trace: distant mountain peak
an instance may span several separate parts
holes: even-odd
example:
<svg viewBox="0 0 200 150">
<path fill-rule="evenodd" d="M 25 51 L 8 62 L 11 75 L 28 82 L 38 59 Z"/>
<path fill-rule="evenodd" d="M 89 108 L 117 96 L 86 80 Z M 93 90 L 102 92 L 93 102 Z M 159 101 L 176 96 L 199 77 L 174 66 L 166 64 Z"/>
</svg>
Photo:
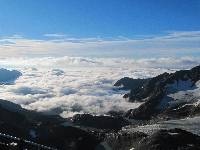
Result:
<svg viewBox="0 0 200 150">
<path fill-rule="evenodd" d="M 12 70 L 12 71 L 5 69 L 1 68 L 0 71 L 0 84 L 11 84 L 22 75 L 22 73 L 16 70 Z"/>
</svg>

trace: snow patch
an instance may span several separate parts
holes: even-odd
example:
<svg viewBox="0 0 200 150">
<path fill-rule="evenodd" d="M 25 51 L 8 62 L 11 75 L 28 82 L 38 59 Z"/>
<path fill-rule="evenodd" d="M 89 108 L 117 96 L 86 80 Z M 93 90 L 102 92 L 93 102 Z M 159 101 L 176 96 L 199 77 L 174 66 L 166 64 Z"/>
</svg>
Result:
<svg viewBox="0 0 200 150">
<path fill-rule="evenodd" d="M 179 133 L 172 132 L 168 132 L 168 134 L 173 136 L 174 135 L 178 135 Z"/>
<path fill-rule="evenodd" d="M 191 80 L 187 80 L 183 81 L 184 80 L 177 80 L 179 81 L 174 81 L 174 83 L 172 84 L 168 84 L 166 87 L 166 94 L 161 101 L 160 105 L 157 107 L 162 110 L 168 107 L 171 108 L 175 107 L 176 106 L 180 105 L 184 106 L 186 104 L 190 104 L 197 105 L 199 104 L 200 96 L 200 81 L 196 82 L 193 86 L 193 82 Z"/>
<path fill-rule="evenodd" d="M 162 130 L 167 130 L 177 128 L 179 128 L 200 136 L 199 123 L 200 125 L 200 117 L 194 117 L 192 118 L 188 118 L 175 120 L 163 121 L 156 124 L 149 125 L 139 126 L 135 128 L 134 128 L 130 126 L 125 127 L 127 128 L 124 128 L 122 129 L 128 132 L 142 132 L 147 134 L 150 135 L 159 130 L 164 129 Z"/>
</svg>

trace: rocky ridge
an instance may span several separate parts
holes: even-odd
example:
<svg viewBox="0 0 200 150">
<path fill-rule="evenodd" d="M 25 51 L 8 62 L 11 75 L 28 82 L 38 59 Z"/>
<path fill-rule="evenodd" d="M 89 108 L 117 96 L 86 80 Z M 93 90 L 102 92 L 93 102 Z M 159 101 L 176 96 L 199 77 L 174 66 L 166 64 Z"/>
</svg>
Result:
<svg viewBox="0 0 200 150">
<path fill-rule="evenodd" d="M 177 71 L 174 73 L 168 74 L 170 73 L 164 73 L 158 76 L 145 80 L 135 79 L 134 82 L 137 80 L 135 87 L 130 85 L 126 86 L 128 81 L 130 81 L 130 84 L 133 83 L 133 79 L 127 78 L 122 79 L 124 80 L 120 80 L 114 85 L 118 86 L 119 84 L 124 86 L 124 88 L 129 89 L 130 87 L 131 92 L 127 94 L 130 102 L 139 101 L 143 101 L 144 103 L 136 109 L 129 110 L 125 115 L 125 117 L 138 120 L 149 120 L 156 117 L 170 118 L 175 117 L 181 118 L 182 117 L 193 116 L 199 114 L 199 106 L 200 108 L 199 101 L 200 95 L 198 95 L 199 90 L 200 86 L 200 65 L 189 70 L 185 70 Z M 141 82 L 142 83 L 137 83 L 137 82 Z"/>
</svg>

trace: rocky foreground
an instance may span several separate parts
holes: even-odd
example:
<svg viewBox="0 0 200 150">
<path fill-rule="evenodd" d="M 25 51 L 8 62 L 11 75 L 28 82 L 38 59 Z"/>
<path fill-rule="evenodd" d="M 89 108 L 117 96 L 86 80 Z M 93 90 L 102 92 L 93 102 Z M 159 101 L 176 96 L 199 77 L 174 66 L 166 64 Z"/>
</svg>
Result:
<svg viewBox="0 0 200 150">
<path fill-rule="evenodd" d="M 164 73 L 156 77 L 145 79 L 139 79 L 123 78 L 116 82 L 114 85 L 120 89 L 131 91 L 123 96 L 131 102 L 139 101 L 143 103 L 138 108 L 129 110 L 126 112 L 110 112 L 105 116 L 93 116 L 89 114 L 78 114 L 71 118 L 65 119 L 58 116 L 52 116 L 26 110 L 15 104 L 4 100 L 0 100 L 0 132 L 15 136 L 41 144 L 49 146 L 56 149 L 89 150 L 97 149 L 96 150 L 131 150 L 135 149 L 140 150 L 192 150 L 196 150 L 200 149 L 200 134 L 198 124 L 200 123 L 200 119 L 191 119 L 196 118 L 200 115 L 200 65 L 189 70 L 183 70 L 172 73 Z M 0 146 L 10 145 L 11 141 L 5 141 L 0 138 Z M 12 149 L 18 149 L 20 143 L 16 142 L 16 144 L 12 146 Z"/>
</svg>

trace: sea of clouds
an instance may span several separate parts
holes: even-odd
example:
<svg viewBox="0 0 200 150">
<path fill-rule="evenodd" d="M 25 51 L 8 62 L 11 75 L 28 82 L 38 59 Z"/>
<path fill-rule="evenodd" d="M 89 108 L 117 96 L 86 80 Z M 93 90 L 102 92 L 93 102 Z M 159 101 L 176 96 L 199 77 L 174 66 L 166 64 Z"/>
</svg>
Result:
<svg viewBox="0 0 200 150">
<path fill-rule="evenodd" d="M 106 114 L 110 111 L 126 111 L 129 109 L 138 107 L 141 103 L 130 103 L 125 99 L 122 98 L 127 91 L 121 91 L 112 85 L 121 78 L 125 77 L 140 78 L 146 78 L 158 75 L 164 72 L 173 72 L 178 69 L 188 69 L 200 64 L 200 59 L 191 57 L 173 58 L 153 58 L 149 59 L 105 58 L 68 57 L 66 56 L 57 58 L 53 57 L 33 58 L 10 58 L 0 59 L 0 68 L 13 69 L 20 71 L 23 74 L 16 80 L 14 84 L 4 85 L 0 85 L 0 99 L 8 100 L 18 104 L 27 109 L 62 115 L 62 117 L 70 117 L 78 113 L 88 113 L 98 115 L 102 115 Z"/>
</svg>

